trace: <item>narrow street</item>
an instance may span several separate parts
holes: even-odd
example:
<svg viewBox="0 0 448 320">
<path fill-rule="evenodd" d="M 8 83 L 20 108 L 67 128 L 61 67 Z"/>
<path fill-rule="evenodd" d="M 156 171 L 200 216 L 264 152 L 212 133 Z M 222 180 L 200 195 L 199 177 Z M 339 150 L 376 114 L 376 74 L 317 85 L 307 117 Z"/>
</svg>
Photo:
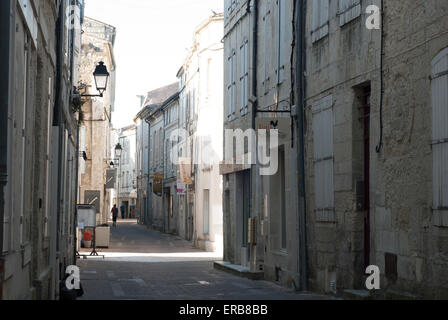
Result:
<svg viewBox="0 0 448 320">
<path fill-rule="evenodd" d="M 167 235 L 141 226 L 134 220 L 119 220 L 117 228 L 112 228 L 111 245 L 109 249 L 99 249 L 99 254 L 106 258 L 96 258 L 80 259 L 77 264 L 81 270 L 81 279 L 85 294 L 80 300 L 292 300 L 325 299 L 328 297 L 322 296 L 299 294 L 268 281 L 253 281 L 213 269 L 213 261 L 222 260 L 216 253 L 210 253 L 195 249 L 190 243 L 176 236 Z M 83 254 L 90 252 L 84 249 Z"/>
<path fill-rule="evenodd" d="M 230 315 L 261 315 L 254 302 L 288 300 L 294 314 L 301 315 L 297 300 L 448 300 L 448 1 L 322 0 L 56 0 L 0 0 L 0 250 L 0 301 L 28 301 L 115 300 L 138 300 L 161 307 L 163 300 L 190 301 L 175 315 L 191 316 L 205 310 L 194 303 L 232 300 Z M 275 319 L 274 308 L 263 314 Z"/>
</svg>

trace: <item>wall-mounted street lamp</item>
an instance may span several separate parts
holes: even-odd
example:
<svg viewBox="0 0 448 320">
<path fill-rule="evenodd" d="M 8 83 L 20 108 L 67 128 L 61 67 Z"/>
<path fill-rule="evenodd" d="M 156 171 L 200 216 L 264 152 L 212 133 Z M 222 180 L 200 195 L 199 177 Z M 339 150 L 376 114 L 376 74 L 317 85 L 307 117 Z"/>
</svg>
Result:
<svg viewBox="0 0 448 320">
<path fill-rule="evenodd" d="M 109 166 L 114 167 L 116 166 L 114 165 L 119 165 L 120 157 L 121 159 L 121 154 L 123 153 L 123 149 L 121 145 L 122 144 L 117 143 L 117 144 L 115 147 L 115 158 L 113 159 L 105 159 L 106 163 L 109 161 L 110 161 Z"/>
<path fill-rule="evenodd" d="M 121 144 L 119 143 L 118 143 L 115 148 L 115 157 L 116 159 L 120 159 L 122 154 L 123 149 L 122 148 Z"/>
<path fill-rule="evenodd" d="M 106 65 L 105 67 L 104 62 L 101 61 L 97 66 L 93 74 L 94 76 L 96 87 L 100 94 L 100 97 L 102 97 L 107 88 L 108 80 L 110 75 L 108 71 Z"/>
<path fill-rule="evenodd" d="M 104 92 L 106 91 L 110 74 L 108 71 L 106 66 L 102 60 L 96 67 L 95 70 L 93 74 L 96 88 L 99 93 L 99 95 L 77 94 L 72 95 L 75 97 L 103 97 Z"/>
<path fill-rule="evenodd" d="M 105 162 L 111 161 L 109 164 L 109 166 L 114 167 L 117 165 L 119 165 L 119 162 L 121 157 L 122 151 L 122 147 L 120 143 L 118 143 L 115 148 L 115 158 L 113 159 L 105 159 Z"/>
</svg>

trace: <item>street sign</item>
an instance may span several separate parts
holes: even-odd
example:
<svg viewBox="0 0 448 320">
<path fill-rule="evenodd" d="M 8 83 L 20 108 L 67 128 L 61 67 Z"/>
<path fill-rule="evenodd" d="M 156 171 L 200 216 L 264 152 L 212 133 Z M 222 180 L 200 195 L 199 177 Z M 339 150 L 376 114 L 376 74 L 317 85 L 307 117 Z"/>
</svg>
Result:
<svg viewBox="0 0 448 320">
<path fill-rule="evenodd" d="M 96 210 L 96 213 L 100 213 L 100 209 L 101 191 L 93 190 L 86 190 L 84 194 L 84 202 L 85 204 L 94 206 Z"/>
<path fill-rule="evenodd" d="M 278 130 L 278 136 L 280 144 L 287 143 L 291 142 L 291 127 L 292 123 L 290 117 L 278 117 L 277 115 L 269 117 L 267 115 L 263 117 L 256 117 L 256 126 L 257 130 Z"/>
<path fill-rule="evenodd" d="M 117 172 L 117 169 L 107 169 L 106 174 L 106 189 L 113 189 L 115 188 Z"/>
<path fill-rule="evenodd" d="M 163 190 L 163 174 L 156 174 L 154 175 L 153 184 L 153 192 L 156 194 L 162 194 Z"/>
</svg>

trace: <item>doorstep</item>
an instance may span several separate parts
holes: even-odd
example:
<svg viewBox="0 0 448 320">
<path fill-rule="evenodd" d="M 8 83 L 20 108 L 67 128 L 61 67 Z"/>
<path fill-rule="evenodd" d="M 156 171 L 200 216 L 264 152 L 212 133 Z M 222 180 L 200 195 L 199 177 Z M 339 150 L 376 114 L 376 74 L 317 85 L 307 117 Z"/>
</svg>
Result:
<svg viewBox="0 0 448 320">
<path fill-rule="evenodd" d="M 264 272 L 262 271 L 250 271 L 250 268 L 239 265 L 235 265 L 225 261 L 218 261 L 214 262 L 214 268 L 218 270 L 224 271 L 241 277 L 247 278 L 251 280 L 264 280 Z"/>
</svg>

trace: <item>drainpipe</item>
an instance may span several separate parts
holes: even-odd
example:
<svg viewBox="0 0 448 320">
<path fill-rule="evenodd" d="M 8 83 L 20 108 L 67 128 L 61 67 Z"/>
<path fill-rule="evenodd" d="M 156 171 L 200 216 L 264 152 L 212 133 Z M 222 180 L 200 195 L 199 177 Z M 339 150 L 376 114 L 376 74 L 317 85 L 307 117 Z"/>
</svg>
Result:
<svg viewBox="0 0 448 320">
<path fill-rule="evenodd" d="M 52 222 L 54 240 L 51 245 L 50 256 L 50 263 L 53 264 L 52 269 L 52 273 L 53 286 L 51 294 L 51 299 L 55 299 L 57 297 L 59 290 L 58 283 L 59 279 L 57 279 L 59 267 L 56 263 L 58 259 L 57 252 L 59 249 L 59 230 L 61 206 L 61 191 L 62 185 L 61 181 L 62 173 L 62 166 L 63 122 L 62 109 L 63 105 L 62 98 L 62 84 L 63 62 L 64 30 L 65 18 L 64 20 L 65 10 L 65 2 L 61 1 L 59 8 L 59 15 L 56 24 L 56 29 L 57 43 L 56 48 L 57 52 L 56 75 L 56 81 L 55 102 L 53 123 L 53 127 L 58 127 L 58 164 L 56 206 L 56 225 Z"/>
<path fill-rule="evenodd" d="M 3 226 L 4 222 L 6 186 L 8 181 L 7 162 L 8 140 L 8 112 L 10 96 L 10 89 L 9 91 L 11 72 L 11 59 L 13 56 L 10 51 L 13 34 L 12 32 L 11 11 L 15 6 L 14 1 L 6 0 L 8 1 L 0 1 L 0 34 L 3 44 L 0 48 L 0 61 L 4 61 L 5 63 L 0 64 L 0 300 L 3 300 L 4 263 L 2 255 L 3 255 Z"/>
<path fill-rule="evenodd" d="M 256 119 L 258 108 L 258 104 L 257 87 L 258 83 L 257 72 L 258 46 L 258 0 L 253 0 L 253 8 L 252 8 L 254 16 L 253 35 L 252 65 L 252 95 L 254 100 L 252 104 L 252 129 L 255 130 L 256 128 Z M 256 182 L 255 176 L 257 166 L 252 164 L 250 178 L 251 182 L 249 187 L 250 191 L 249 211 L 251 216 L 254 208 L 254 200 L 255 194 L 256 193 L 252 194 L 255 189 L 254 186 Z M 250 247 L 251 252 L 249 253 L 252 261 L 254 262 L 254 268 L 256 268 L 256 257 L 251 255 L 256 253 L 255 245 L 252 244 Z"/>
<path fill-rule="evenodd" d="M 74 259 L 73 261 L 76 265 L 77 242 L 78 238 L 77 229 L 77 206 L 79 199 L 79 161 L 80 155 L 79 157 L 80 151 L 80 124 L 78 121 L 76 130 L 77 134 L 75 155 L 76 159 L 75 163 L 76 169 L 75 191 L 74 214 L 73 218 L 74 220 L 73 224 L 74 246 L 74 253 L 73 251 Z M 75 28 L 72 28 L 71 33 L 71 39 L 72 37 L 71 45 L 71 55 L 70 59 L 71 63 L 71 70 L 70 79 L 71 89 L 70 91 L 73 95 L 74 73 L 74 46 L 75 32 Z M 82 8 L 84 4 L 82 0 L 79 4 L 80 8 L 80 12 L 82 12 Z M 82 21 L 82 13 L 80 18 Z"/>
<path fill-rule="evenodd" d="M 303 0 L 297 0 L 297 18 L 296 33 L 298 38 L 297 45 L 297 64 L 296 68 L 298 94 L 297 115 L 298 154 L 298 204 L 299 238 L 299 265 L 300 287 L 302 291 L 308 291 L 307 254 L 306 215 L 306 200 L 305 177 L 305 172 L 304 121 L 305 93 L 304 68 L 306 59 L 305 48 L 305 39 L 304 35 L 305 27 L 305 5 Z"/>
</svg>

